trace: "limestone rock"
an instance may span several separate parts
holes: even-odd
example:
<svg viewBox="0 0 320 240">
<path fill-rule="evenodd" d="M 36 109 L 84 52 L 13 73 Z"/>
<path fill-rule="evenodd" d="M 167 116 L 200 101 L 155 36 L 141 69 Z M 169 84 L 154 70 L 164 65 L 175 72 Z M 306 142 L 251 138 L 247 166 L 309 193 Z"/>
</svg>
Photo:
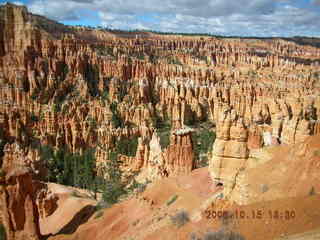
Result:
<svg viewBox="0 0 320 240">
<path fill-rule="evenodd" d="M 2 202 L 0 212 L 4 225 L 6 229 L 8 238 L 14 240 L 27 239 L 36 240 L 41 239 L 39 228 L 39 217 L 35 198 L 37 190 L 34 186 L 30 172 L 30 170 L 24 167 L 14 168 L 7 172 L 5 182 L 6 186 L 2 186 L 1 196 Z"/>
<path fill-rule="evenodd" d="M 220 114 L 220 122 L 217 124 L 221 124 L 217 133 L 217 138 L 214 143 L 212 153 L 212 158 L 209 163 L 209 169 L 212 179 L 217 183 L 222 183 L 224 187 L 224 196 L 228 196 L 233 189 L 236 183 L 236 179 L 240 171 L 246 168 L 246 161 L 249 155 L 249 152 L 247 144 L 248 138 L 248 131 L 244 124 L 242 119 L 234 120 L 235 118 L 231 116 L 232 112 L 227 110 Z M 231 119 L 233 119 L 232 123 Z"/>
</svg>

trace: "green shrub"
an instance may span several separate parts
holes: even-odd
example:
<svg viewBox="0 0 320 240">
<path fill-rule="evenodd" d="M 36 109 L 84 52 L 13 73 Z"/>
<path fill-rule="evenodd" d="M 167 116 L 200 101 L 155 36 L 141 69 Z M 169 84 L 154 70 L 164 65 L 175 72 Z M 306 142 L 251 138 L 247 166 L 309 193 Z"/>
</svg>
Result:
<svg viewBox="0 0 320 240">
<path fill-rule="evenodd" d="M 59 103 L 55 104 L 53 106 L 53 111 L 56 113 L 61 112 L 61 104 Z"/>
<path fill-rule="evenodd" d="M 195 126 L 197 124 L 197 120 L 196 120 L 195 116 L 191 115 L 188 119 L 185 120 L 185 125 L 191 126 Z"/>
<path fill-rule="evenodd" d="M 7 238 L 5 228 L 1 222 L 0 224 L 0 240 L 7 240 Z"/>
<path fill-rule="evenodd" d="M 146 59 L 144 58 L 146 57 L 142 54 L 138 54 L 137 57 L 137 59 L 142 60 Z"/>
<path fill-rule="evenodd" d="M 7 141 L 5 139 L 1 138 L 1 135 L 0 138 L 0 160 L 1 160 L 1 159 L 4 155 L 4 148 L 7 143 Z M 2 162 L 1 161 L 0 162 L 0 168 L 2 164 Z"/>
<path fill-rule="evenodd" d="M 153 118 L 154 125 L 156 129 L 158 129 L 159 132 L 162 132 L 167 131 L 171 129 L 171 121 L 167 115 L 166 113 L 164 117 L 159 116 L 159 112 L 158 114 L 157 112 Z M 152 96 L 154 97 L 154 101 L 157 103 L 159 100 L 158 96 Z"/>
<path fill-rule="evenodd" d="M 5 177 L 6 174 L 4 170 L 2 169 L 0 169 L 0 177 Z"/>
<path fill-rule="evenodd" d="M 96 64 L 86 64 L 84 72 L 84 78 L 87 83 L 88 87 L 88 90 L 91 96 L 94 97 L 98 96 L 99 92 L 98 88 L 99 76 L 99 66 Z"/>
<path fill-rule="evenodd" d="M 314 187 L 313 185 L 309 193 L 309 196 L 312 196 L 316 194 L 316 192 Z"/>
<path fill-rule="evenodd" d="M 261 192 L 264 193 L 268 191 L 269 190 L 269 186 L 266 184 L 262 184 L 261 187 Z"/>
<path fill-rule="evenodd" d="M 163 149 L 169 146 L 170 142 L 170 131 L 166 132 L 164 132 L 159 134 L 160 140 L 160 144 Z"/>
<path fill-rule="evenodd" d="M 153 54 L 152 53 L 149 57 L 149 59 L 152 64 L 156 64 L 158 61 L 159 57 Z"/>
<path fill-rule="evenodd" d="M 117 128 L 124 127 L 124 123 L 120 116 L 120 114 L 118 112 L 117 107 L 117 103 L 114 102 L 110 104 L 110 109 L 112 113 L 112 117 L 111 120 L 115 128 Z"/>
<path fill-rule="evenodd" d="M 171 197 L 166 203 L 167 206 L 171 205 L 171 204 L 177 200 L 178 196 L 179 195 L 175 195 Z"/>
<path fill-rule="evenodd" d="M 95 46 L 95 50 L 96 50 L 98 55 L 103 56 L 110 56 L 114 57 L 113 51 L 112 47 L 108 46 L 107 46 L 97 45 L 99 46 Z"/>
<path fill-rule="evenodd" d="M 104 213 L 102 212 L 104 211 L 98 211 L 95 216 L 94 218 L 96 219 L 102 217 Z"/>
<path fill-rule="evenodd" d="M 213 132 L 208 130 L 204 130 L 200 132 L 198 136 L 200 143 L 199 147 L 199 151 L 203 153 L 207 153 L 212 147 L 215 140 L 216 136 L 215 132 Z"/>
<path fill-rule="evenodd" d="M 183 210 L 179 211 L 176 215 L 172 216 L 171 215 L 171 220 L 174 225 L 178 227 L 181 227 L 190 221 L 188 212 L 184 211 L 186 210 Z"/>
<path fill-rule="evenodd" d="M 196 233 L 191 233 L 190 236 L 190 240 L 200 240 L 202 239 L 198 237 Z"/>
<path fill-rule="evenodd" d="M 33 93 L 31 96 L 32 101 L 33 100 L 36 100 L 38 98 L 38 94 L 37 93 Z"/>
<path fill-rule="evenodd" d="M 67 64 L 65 63 L 63 63 L 62 69 L 63 79 L 66 79 L 67 75 L 69 72 L 69 68 Z"/>
<path fill-rule="evenodd" d="M 102 200 L 103 201 L 99 201 L 98 203 L 95 207 L 96 211 L 99 211 L 109 207 L 111 206 L 106 202 Z"/>
<path fill-rule="evenodd" d="M 132 183 L 128 189 L 129 192 L 143 193 L 145 190 L 148 184 L 149 183 L 151 182 L 147 180 L 145 183 L 140 183 L 138 182 L 134 179 Z"/>
<path fill-rule="evenodd" d="M 106 183 L 105 190 L 103 193 L 103 197 L 104 201 L 105 201 L 111 205 L 115 204 L 115 203 L 119 202 L 120 197 L 126 194 L 125 187 L 120 181 L 109 181 Z"/>
<path fill-rule="evenodd" d="M 102 98 L 103 100 L 107 100 L 109 97 L 109 91 L 105 90 L 102 94 Z"/>
<path fill-rule="evenodd" d="M 39 121 L 39 118 L 33 114 L 32 114 L 30 118 L 32 120 L 30 121 L 37 122 Z"/>
<path fill-rule="evenodd" d="M 314 156 L 320 156 L 320 149 L 316 150 L 314 152 Z"/>
<path fill-rule="evenodd" d="M 71 194 L 72 197 L 81 198 L 83 198 L 83 194 L 82 196 L 78 191 L 73 191 Z"/>
<path fill-rule="evenodd" d="M 162 119 L 161 118 L 157 116 L 154 120 L 155 126 L 156 129 L 160 139 L 160 144 L 162 148 L 166 148 L 170 143 L 170 138 L 171 124 L 169 119 L 168 118 Z"/>
<path fill-rule="evenodd" d="M 135 136 L 134 137 L 130 139 L 122 138 L 116 144 L 116 149 L 117 153 L 128 156 L 130 156 L 134 157 L 136 154 L 137 149 L 138 145 L 138 138 L 139 137 Z"/>
<path fill-rule="evenodd" d="M 194 148 L 195 158 L 197 163 L 197 167 L 205 167 L 208 165 L 208 161 L 207 157 L 199 157 L 202 155 L 206 155 L 211 149 L 215 140 L 216 136 L 215 132 L 213 132 L 207 129 L 204 129 L 197 133 L 194 133 L 192 136 L 193 150 Z"/>
<path fill-rule="evenodd" d="M 197 56 L 198 59 L 202 61 L 206 62 L 207 65 L 207 59 L 208 61 L 207 56 L 203 56 L 199 55 L 201 56 Z"/>
<path fill-rule="evenodd" d="M 171 64 L 182 65 L 181 61 L 178 59 L 174 57 L 172 57 L 168 59 L 168 64 Z"/>
<path fill-rule="evenodd" d="M 204 235 L 203 240 L 245 240 L 245 238 L 239 234 L 237 233 L 231 232 L 233 231 L 219 230 L 221 231 L 213 232 L 208 232 Z"/>
<path fill-rule="evenodd" d="M 88 119 L 89 125 L 93 128 L 97 128 L 97 122 L 94 118 L 90 117 L 88 117 Z"/>
</svg>

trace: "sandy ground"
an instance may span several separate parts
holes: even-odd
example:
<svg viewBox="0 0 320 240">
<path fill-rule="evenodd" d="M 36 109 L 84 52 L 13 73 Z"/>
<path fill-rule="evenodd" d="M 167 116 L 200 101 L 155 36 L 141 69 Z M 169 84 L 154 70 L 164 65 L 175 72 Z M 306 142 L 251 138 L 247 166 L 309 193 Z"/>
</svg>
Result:
<svg viewBox="0 0 320 240">
<path fill-rule="evenodd" d="M 275 148 L 268 148 L 256 153 L 255 157 L 260 159 L 264 155 L 268 155 L 268 160 L 249 168 L 248 174 L 253 190 L 263 182 L 274 188 L 268 193 L 269 197 L 257 195 L 257 201 L 247 205 L 239 206 L 232 201 L 216 199 L 222 189 L 214 186 L 209 176 L 207 168 L 198 169 L 186 176 L 163 179 L 148 185 L 145 192 L 113 206 L 95 213 L 74 232 L 69 232 L 51 237 L 50 240 L 118 240 L 176 240 L 190 239 L 192 233 L 200 237 L 209 231 L 230 230 L 240 233 L 247 240 L 271 240 L 275 239 L 302 240 L 308 240 L 319 239 L 320 225 L 320 196 L 318 191 L 319 181 L 319 167 L 320 157 L 315 153 L 320 147 L 320 136 L 308 139 L 305 143 L 292 146 L 283 146 Z M 60 229 L 59 217 L 70 217 L 76 211 L 75 206 L 84 204 L 80 199 L 70 199 L 66 198 L 61 205 L 65 207 L 54 215 L 50 222 L 58 225 Z M 185 225 L 178 227 L 171 218 L 182 210 L 186 212 L 189 219 Z M 227 210 L 233 214 L 232 218 L 225 219 L 209 217 L 208 213 L 217 213 L 223 210 Z M 314 194 L 310 194 L 310 186 L 315 186 Z"/>
<path fill-rule="evenodd" d="M 289 236 L 281 237 L 275 240 L 319 240 L 320 238 L 320 229 L 316 229 L 318 230 L 310 231 L 305 233 L 293 235 Z"/>
<path fill-rule="evenodd" d="M 103 211 L 103 216 L 99 217 L 95 214 L 88 222 L 79 227 L 78 231 L 74 234 L 60 235 L 49 239 L 67 239 L 73 240 L 90 239 L 95 240 L 108 239 L 112 240 L 119 239 L 143 239 L 148 240 L 181 239 L 190 239 L 190 234 L 195 233 L 201 236 L 209 231 L 216 231 L 222 228 L 226 228 L 241 233 L 248 240 L 265 240 L 278 238 L 314 230 L 320 226 L 320 196 L 318 195 L 295 198 L 290 198 L 241 206 L 231 205 L 230 207 L 228 203 L 216 204 L 210 209 L 217 212 L 222 209 L 228 209 L 234 212 L 244 211 L 246 218 L 236 218 L 229 220 L 225 223 L 220 219 L 208 218 L 204 211 L 201 211 L 200 207 L 213 192 L 209 182 L 199 187 L 191 181 L 192 178 L 183 177 L 182 179 L 167 179 L 154 184 L 139 198 L 133 198 Z M 174 215 L 183 208 L 190 216 L 190 221 L 179 229 L 172 221 L 170 216 Z M 196 171 L 194 176 L 200 181 L 208 176 L 205 168 Z M 278 210 L 284 216 L 272 220 L 269 214 L 269 210 L 273 213 Z M 294 217 L 289 219 L 284 218 L 286 210 L 294 213 Z M 178 195 L 177 200 L 168 206 L 167 201 L 174 195 Z M 200 212 L 200 219 L 192 219 L 192 214 L 198 211 Z M 253 214 L 259 211 L 263 212 L 261 218 L 254 218 Z"/>
<path fill-rule="evenodd" d="M 96 201 L 92 199 L 88 198 L 89 194 L 83 190 L 64 186 L 59 184 L 49 183 L 48 186 L 53 193 L 57 194 L 59 199 L 57 203 L 58 207 L 56 211 L 51 215 L 47 217 L 40 220 L 40 230 L 43 235 L 56 234 L 69 224 L 79 212 L 84 211 L 82 212 L 88 211 L 88 207 L 96 205 Z"/>
</svg>

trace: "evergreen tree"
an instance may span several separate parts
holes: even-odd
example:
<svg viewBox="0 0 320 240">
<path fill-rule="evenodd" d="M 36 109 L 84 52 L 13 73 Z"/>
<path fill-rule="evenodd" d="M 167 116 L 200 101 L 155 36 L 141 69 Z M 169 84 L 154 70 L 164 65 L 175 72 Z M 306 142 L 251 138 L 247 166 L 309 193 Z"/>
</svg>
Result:
<svg viewBox="0 0 320 240">
<path fill-rule="evenodd" d="M 124 127 L 124 124 L 117 109 L 117 104 L 118 103 L 114 102 L 110 104 L 110 109 L 112 113 L 112 117 L 111 120 L 113 124 L 115 127 L 116 128 L 120 128 Z"/>
<path fill-rule="evenodd" d="M 136 136 L 131 139 L 127 139 L 123 138 L 118 141 L 116 147 L 116 152 L 123 155 L 130 156 L 135 156 L 136 154 L 137 149 L 138 145 L 138 136 L 137 138 Z"/>
<path fill-rule="evenodd" d="M 95 163 L 94 150 L 92 149 L 85 151 L 83 155 L 73 154 L 63 148 L 55 151 L 50 146 L 43 146 L 40 150 L 42 159 L 46 162 L 48 171 L 47 181 L 54 182 L 60 184 L 82 188 L 87 189 L 93 192 L 95 199 L 97 192 L 101 191 L 103 199 L 105 202 L 111 205 L 119 201 L 120 197 L 127 193 L 126 189 L 126 185 L 122 180 L 122 172 L 120 168 L 120 163 L 118 160 L 118 152 L 122 147 L 117 143 L 116 151 L 109 153 L 109 161 L 107 162 L 105 167 L 106 179 L 97 176 L 95 169 Z M 136 144 L 132 147 L 132 153 L 136 151 Z M 124 148 L 124 151 L 128 152 L 128 149 Z"/>
<path fill-rule="evenodd" d="M 6 234 L 5 228 L 1 222 L 0 223 L 0 240 L 6 240 L 7 239 Z"/>
<path fill-rule="evenodd" d="M 87 150 L 83 155 L 73 154 L 66 150 L 62 149 L 55 151 L 48 146 L 43 146 L 40 150 L 42 158 L 46 163 L 48 171 L 47 181 L 53 182 L 65 185 L 83 188 L 92 189 L 95 184 L 95 164 L 94 149 Z"/>
<path fill-rule="evenodd" d="M 117 158 L 117 153 L 112 151 L 109 155 L 109 160 L 106 165 L 107 177 L 103 193 L 103 200 L 109 204 L 111 205 L 116 203 L 118 202 L 120 197 L 126 193 L 125 186 L 125 185 L 122 181 L 122 172 L 120 168 L 120 164 Z"/>
</svg>

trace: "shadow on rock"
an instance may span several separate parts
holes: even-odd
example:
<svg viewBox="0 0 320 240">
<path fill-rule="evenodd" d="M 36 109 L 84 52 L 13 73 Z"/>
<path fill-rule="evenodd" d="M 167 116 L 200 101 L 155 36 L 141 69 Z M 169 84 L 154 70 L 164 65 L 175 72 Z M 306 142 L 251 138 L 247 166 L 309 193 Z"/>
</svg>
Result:
<svg viewBox="0 0 320 240">
<path fill-rule="evenodd" d="M 95 207 L 91 205 L 88 205 L 80 210 L 72 219 L 67 225 L 63 227 L 57 235 L 62 234 L 71 234 L 75 232 L 78 228 L 81 225 L 87 222 L 89 218 L 93 215 L 95 211 Z"/>
</svg>

